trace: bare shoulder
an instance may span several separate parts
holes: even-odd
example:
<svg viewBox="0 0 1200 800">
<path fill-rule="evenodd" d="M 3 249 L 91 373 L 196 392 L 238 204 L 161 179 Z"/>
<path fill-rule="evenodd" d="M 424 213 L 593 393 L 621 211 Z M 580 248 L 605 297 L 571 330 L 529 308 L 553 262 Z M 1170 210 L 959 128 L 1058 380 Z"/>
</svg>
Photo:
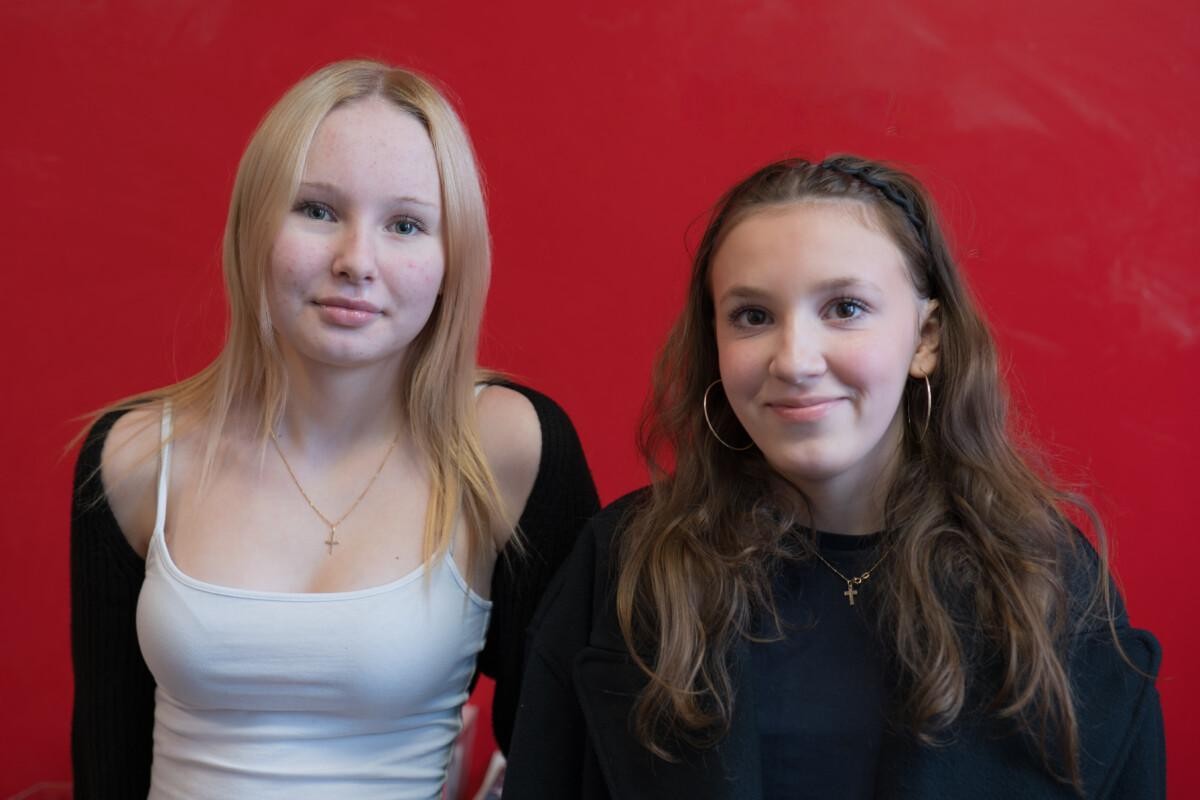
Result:
<svg viewBox="0 0 1200 800">
<path fill-rule="evenodd" d="M 490 465 L 494 471 L 528 472 L 531 479 L 536 473 L 541 451 L 541 430 L 536 410 L 530 400 L 520 393 L 503 385 L 490 385 L 480 393 L 477 403 L 481 442 Z"/>
<path fill-rule="evenodd" d="M 155 491 L 157 481 L 161 410 L 161 404 L 153 403 L 132 410 L 120 417 L 114 424 L 105 441 L 101 456 L 101 478 L 108 505 L 130 545 L 140 555 L 145 555 L 155 522 Z"/>
<path fill-rule="evenodd" d="M 511 522 L 515 523 L 526 503 L 536 478 L 541 457 L 542 442 L 540 422 L 533 404 L 521 393 L 501 385 L 490 385 L 479 394 L 477 405 L 481 445 L 504 498 Z"/>
</svg>

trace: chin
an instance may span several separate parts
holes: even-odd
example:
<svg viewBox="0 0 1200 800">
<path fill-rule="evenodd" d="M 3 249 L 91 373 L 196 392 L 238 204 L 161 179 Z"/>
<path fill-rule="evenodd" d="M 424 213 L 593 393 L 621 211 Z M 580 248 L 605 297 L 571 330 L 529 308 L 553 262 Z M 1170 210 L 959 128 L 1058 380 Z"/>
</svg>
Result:
<svg viewBox="0 0 1200 800">
<path fill-rule="evenodd" d="M 782 455 L 776 457 L 766 456 L 767 463 L 778 473 L 795 485 L 813 484 L 831 480 L 844 472 L 849 466 L 839 460 L 817 457 L 801 457 Z"/>
</svg>

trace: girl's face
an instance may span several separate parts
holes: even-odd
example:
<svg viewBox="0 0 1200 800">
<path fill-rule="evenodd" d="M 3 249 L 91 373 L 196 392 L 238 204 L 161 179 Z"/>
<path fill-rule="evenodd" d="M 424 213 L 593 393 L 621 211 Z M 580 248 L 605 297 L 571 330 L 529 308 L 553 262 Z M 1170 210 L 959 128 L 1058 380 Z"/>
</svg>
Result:
<svg viewBox="0 0 1200 800">
<path fill-rule="evenodd" d="M 268 308 L 285 358 L 338 367 L 385 363 L 398 368 L 408 347 L 428 322 L 440 290 L 444 269 L 439 176 L 430 139 L 419 121 L 383 98 L 369 97 L 332 110 L 319 126 L 308 152 L 298 193 L 271 250 L 267 288 Z"/>
<path fill-rule="evenodd" d="M 755 211 L 730 230 L 714 256 L 711 273 L 720 374 L 730 407 L 771 466 L 813 499 L 824 497 L 861 498 L 886 483 L 901 441 L 904 413 L 900 403 L 907 378 L 928 375 L 936 365 L 937 325 L 931 315 L 937 303 L 917 296 L 902 254 L 886 234 L 864 223 L 867 209 L 849 201 L 811 201 Z"/>
</svg>

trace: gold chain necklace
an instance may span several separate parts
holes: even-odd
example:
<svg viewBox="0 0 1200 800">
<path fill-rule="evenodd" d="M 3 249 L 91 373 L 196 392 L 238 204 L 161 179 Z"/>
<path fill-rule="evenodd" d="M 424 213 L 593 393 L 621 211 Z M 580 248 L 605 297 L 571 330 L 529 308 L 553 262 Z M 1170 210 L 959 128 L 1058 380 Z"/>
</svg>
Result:
<svg viewBox="0 0 1200 800">
<path fill-rule="evenodd" d="M 328 548 L 328 554 L 332 555 L 334 546 L 341 544 L 336 539 L 337 529 L 362 501 L 373 486 L 396 446 L 400 437 L 400 431 L 394 437 L 379 465 L 365 487 L 351 505 L 348 510 L 335 521 L 331 521 L 317 506 L 302 486 L 281 448 L 276 433 L 272 431 L 270 437 L 276 451 L 280 457 L 291 479 L 312 510 L 330 529 L 330 538 L 324 541 Z"/>
<path fill-rule="evenodd" d="M 814 553 L 818 559 L 847 584 L 847 589 L 843 594 L 848 600 L 850 606 L 855 605 L 855 596 L 860 593 L 854 588 L 866 582 L 889 554 L 895 542 L 888 546 L 880 557 L 869 569 L 858 575 L 849 578 L 839 570 L 814 548 Z"/>
</svg>

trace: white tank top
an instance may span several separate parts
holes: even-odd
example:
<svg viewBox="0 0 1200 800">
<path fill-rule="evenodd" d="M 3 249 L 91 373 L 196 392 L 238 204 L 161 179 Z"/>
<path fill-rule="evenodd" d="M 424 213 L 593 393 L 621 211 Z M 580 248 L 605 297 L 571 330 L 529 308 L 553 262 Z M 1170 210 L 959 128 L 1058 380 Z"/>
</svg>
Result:
<svg viewBox="0 0 1200 800">
<path fill-rule="evenodd" d="M 137 633 L 142 653 L 157 683 L 150 798 L 365 798 L 439 798 L 451 747 L 461 725 L 460 709 L 467 696 L 477 654 L 483 647 L 491 604 L 471 590 L 449 554 L 435 563 L 426 582 L 424 567 L 390 583 L 357 591 L 322 593 L 290 593 L 243 590 L 214 585 L 188 577 L 173 563 L 163 535 L 172 444 L 170 410 L 163 415 L 155 527 L 146 559 L 146 574 L 137 609 Z"/>
</svg>

